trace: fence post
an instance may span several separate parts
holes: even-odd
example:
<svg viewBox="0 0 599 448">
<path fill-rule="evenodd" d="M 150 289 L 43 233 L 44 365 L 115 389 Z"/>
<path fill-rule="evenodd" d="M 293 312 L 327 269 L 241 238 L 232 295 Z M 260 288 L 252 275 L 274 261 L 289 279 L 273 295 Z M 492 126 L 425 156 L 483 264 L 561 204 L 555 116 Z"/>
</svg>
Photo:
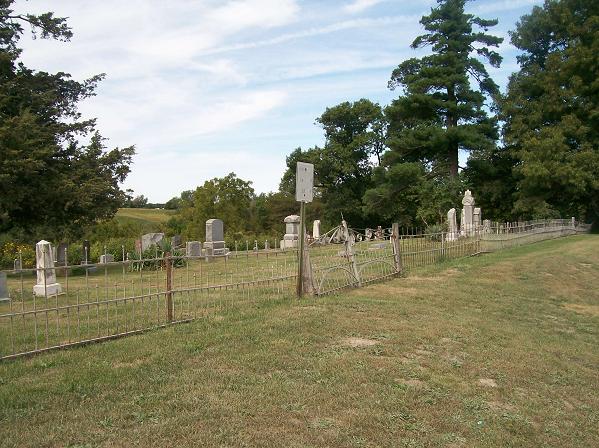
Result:
<svg viewBox="0 0 599 448">
<path fill-rule="evenodd" d="M 302 278 L 302 291 L 304 294 L 313 295 L 314 293 L 314 289 L 311 260 L 310 262 L 309 246 L 305 240 L 304 242 L 303 251 Z M 304 239 L 308 235 L 304 232 Z"/>
<path fill-rule="evenodd" d="M 354 250 L 354 242 L 353 237 L 351 237 L 345 220 L 342 220 L 342 228 L 345 241 L 345 250 L 347 258 L 351 265 L 353 273 L 357 283 L 358 288 L 362 286 L 362 285 L 358 267 L 355 259 Z"/>
<path fill-rule="evenodd" d="M 166 294 L 167 316 L 167 322 L 173 322 L 173 312 L 172 289 L 172 260 L 170 252 L 166 252 L 164 259 L 165 261 L 166 283 Z"/>
<path fill-rule="evenodd" d="M 403 269 L 401 255 L 401 246 L 399 236 L 399 223 L 392 223 L 392 230 L 391 239 L 392 243 L 395 267 L 397 273 L 401 273 Z"/>
</svg>

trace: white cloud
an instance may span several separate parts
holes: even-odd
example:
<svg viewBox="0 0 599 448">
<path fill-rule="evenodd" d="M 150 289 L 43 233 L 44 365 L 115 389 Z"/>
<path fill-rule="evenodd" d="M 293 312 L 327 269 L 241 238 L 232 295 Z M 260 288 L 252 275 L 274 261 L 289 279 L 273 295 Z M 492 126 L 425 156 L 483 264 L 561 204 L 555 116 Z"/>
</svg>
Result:
<svg viewBox="0 0 599 448">
<path fill-rule="evenodd" d="M 385 0 L 355 0 L 343 8 L 345 12 L 353 14 L 359 13 L 380 3 Z"/>
<path fill-rule="evenodd" d="M 533 5 L 538 4 L 542 4 L 542 0 L 496 0 L 496 1 L 484 3 L 474 4 L 472 6 L 472 11 L 478 14 L 493 13 L 498 12 L 502 12 L 526 8 L 529 8 Z"/>
</svg>

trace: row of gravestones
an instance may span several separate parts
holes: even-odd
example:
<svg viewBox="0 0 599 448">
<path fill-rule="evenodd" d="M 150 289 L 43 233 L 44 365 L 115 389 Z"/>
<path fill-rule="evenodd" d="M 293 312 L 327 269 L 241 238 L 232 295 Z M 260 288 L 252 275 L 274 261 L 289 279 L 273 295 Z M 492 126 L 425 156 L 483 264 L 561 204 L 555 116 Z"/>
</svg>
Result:
<svg viewBox="0 0 599 448">
<path fill-rule="evenodd" d="M 448 231 L 446 237 L 446 241 L 455 241 L 461 236 L 472 236 L 481 229 L 481 208 L 475 207 L 475 200 L 470 190 L 466 190 L 462 202 L 460 225 L 458 229 L 455 208 L 450 209 L 447 215 L 448 227 Z M 487 229 L 490 231 L 490 220 L 485 220 L 482 224 L 483 231 Z"/>
</svg>

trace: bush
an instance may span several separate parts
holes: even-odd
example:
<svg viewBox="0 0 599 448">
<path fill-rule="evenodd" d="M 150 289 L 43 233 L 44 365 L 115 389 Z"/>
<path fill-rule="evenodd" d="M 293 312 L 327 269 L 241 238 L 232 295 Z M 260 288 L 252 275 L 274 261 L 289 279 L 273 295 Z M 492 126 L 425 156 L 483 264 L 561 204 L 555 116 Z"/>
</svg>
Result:
<svg viewBox="0 0 599 448">
<path fill-rule="evenodd" d="M 13 269 L 15 259 L 19 259 L 19 252 L 22 260 L 22 268 L 35 268 L 36 259 L 35 252 L 35 246 L 21 244 L 9 241 L 9 242 L 0 243 L 0 269 Z"/>
</svg>

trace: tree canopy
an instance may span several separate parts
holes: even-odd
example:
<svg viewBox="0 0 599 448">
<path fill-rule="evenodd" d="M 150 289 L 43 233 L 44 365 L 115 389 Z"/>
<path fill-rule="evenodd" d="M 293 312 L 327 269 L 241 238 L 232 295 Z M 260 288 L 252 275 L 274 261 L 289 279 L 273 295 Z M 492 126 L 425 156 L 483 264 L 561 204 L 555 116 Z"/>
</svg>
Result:
<svg viewBox="0 0 599 448">
<path fill-rule="evenodd" d="M 93 119 L 83 119 L 77 108 L 79 101 L 94 95 L 95 87 L 104 75 L 98 75 L 81 82 L 75 81 L 66 72 L 52 74 L 27 68 L 19 59 L 21 52 L 17 44 L 27 25 L 35 36 L 68 41 L 73 35 L 65 19 L 56 17 L 50 12 L 38 15 L 17 13 L 12 8 L 13 0 L 0 0 L 0 187 L 3 193 L 0 199 L 0 231 L 26 238 L 42 233 L 47 237 L 81 234 L 82 230 L 95 222 L 112 217 L 126 196 L 119 185 L 127 176 L 134 151 L 133 147 L 107 150 L 103 139 L 97 130 Z"/>
</svg>

